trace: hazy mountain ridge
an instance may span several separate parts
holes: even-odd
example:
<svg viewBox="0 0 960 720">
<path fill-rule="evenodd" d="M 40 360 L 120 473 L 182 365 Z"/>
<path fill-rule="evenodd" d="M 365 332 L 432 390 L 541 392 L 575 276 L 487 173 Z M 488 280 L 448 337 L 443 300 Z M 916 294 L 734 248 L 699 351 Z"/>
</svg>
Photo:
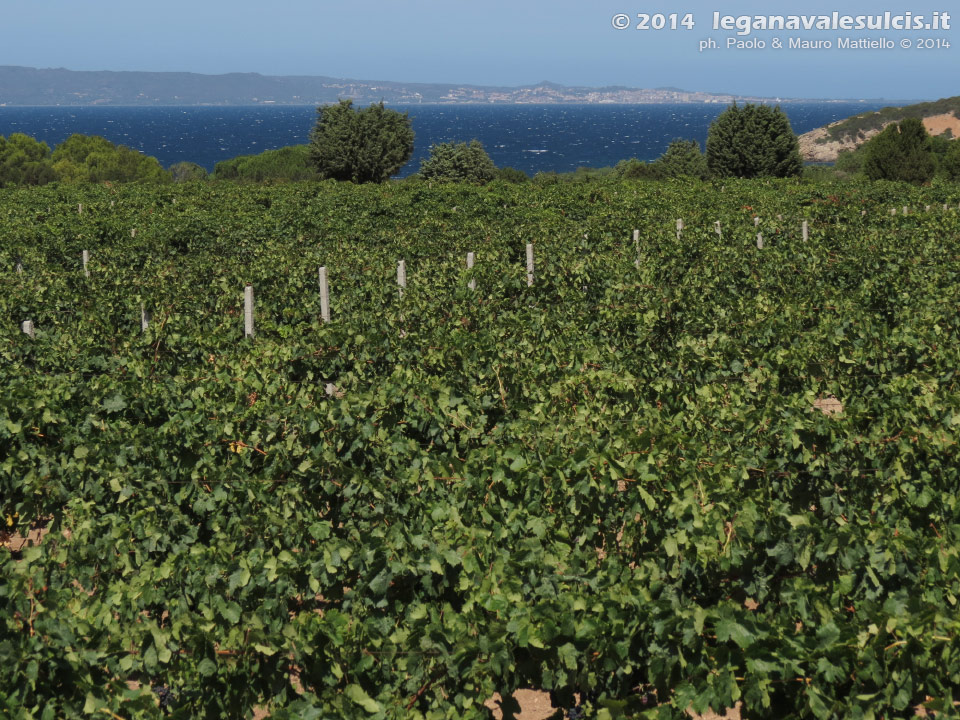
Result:
<svg viewBox="0 0 960 720">
<path fill-rule="evenodd" d="M 720 93 L 693 92 L 672 88 L 643 89 L 620 86 L 595 87 L 565 86 L 546 81 L 531 86 L 511 87 L 353 80 L 319 76 L 269 76 L 256 73 L 233 73 L 218 75 L 178 72 L 107 71 L 73 71 L 61 68 L 43 69 L 15 66 L 0 66 L 0 105 L 17 106 L 96 105 L 123 106 L 230 105 L 281 104 L 286 105 L 320 105 L 347 98 L 363 103 L 383 101 L 388 104 L 445 103 L 519 104 L 604 103 L 716 103 L 773 101 L 792 102 L 804 99 L 769 98 Z"/>
</svg>

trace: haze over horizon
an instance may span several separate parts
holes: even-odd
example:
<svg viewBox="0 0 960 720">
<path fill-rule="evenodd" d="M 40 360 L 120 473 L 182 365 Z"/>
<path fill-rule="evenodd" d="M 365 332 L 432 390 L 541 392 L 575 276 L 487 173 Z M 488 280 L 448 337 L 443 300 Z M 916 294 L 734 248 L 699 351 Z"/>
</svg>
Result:
<svg viewBox="0 0 960 720">
<path fill-rule="evenodd" d="M 955 65 L 960 39 L 955 29 L 927 32 L 764 31 L 751 36 L 768 42 L 767 49 L 698 51 L 699 41 L 712 38 L 722 43 L 738 33 L 711 29 L 714 10 L 727 14 L 830 14 L 839 8 L 822 0 L 773 6 L 756 0 L 732 0 L 722 6 L 697 0 L 684 6 L 639 6 L 605 0 L 587 5 L 577 0 L 527 0 L 523 3 L 492 0 L 483 4 L 451 4 L 434 0 L 359 0 L 341 5 L 305 0 L 280 0 L 267 11 L 251 0 L 189 2 L 178 0 L 150 6 L 109 0 L 98 3 L 97 11 L 68 0 L 49 0 L 19 7 L 0 29 L 0 65 L 93 70 L 212 73 L 253 72 L 265 75 L 320 75 L 347 79 L 502 86 L 532 85 L 545 80 L 568 86 L 676 87 L 692 91 L 770 97 L 931 99 L 958 94 L 951 77 L 943 68 Z M 818 39 L 885 37 L 894 40 L 929 36 L 950 42 L 952 47 L 927 50 L 771 50 L 770 38 L 796 36 Z M 615 30 L 610 19 L 619 12 L 635 18 L 639 12 L 693 14 L 695 29 Z M 920 0 L 908 7 L 891 9 L 929 15 L 946 9 L 943 4 Z M 844 3 L 843 14 L 877 13 L 874 5 L 861 0 Z"/>
</svg>

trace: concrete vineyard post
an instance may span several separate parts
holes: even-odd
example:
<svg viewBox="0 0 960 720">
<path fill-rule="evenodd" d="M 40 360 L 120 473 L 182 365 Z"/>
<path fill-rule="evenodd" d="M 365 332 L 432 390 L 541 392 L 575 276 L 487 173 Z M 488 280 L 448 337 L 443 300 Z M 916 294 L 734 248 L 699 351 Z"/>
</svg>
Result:
<svg viewBox="0 0 960 720">
<path fill-rule="evenodd" d="M 473 269 L 475 261 L 475 252 L 468 252 L 466 256 L 466 266 L 468 271 Z M 471 279 L 468 284 L 468 288 L 473 291 L 476 290 L 476 279 Z"/>
<path fill-rule="evenodd" d="M 131 238 L 135 238 L 136 236 L 136 228 L 132 228 L 130 234 Z"/>
<path fill-rule="evenodd" d="M 89 250 L 82 250 L 82 264 L 85 277 L 90 277 L 90 273 L 88 268 L 89 256 Z"/>
<path fill-rule="evenodd" d="M 760 219 L 759 216 L 755 216 L 754 219 L 755 228 L 756 227 L 758 227 L 760 223 Z"/>
<path fill-rule="evenodd" d="M 246 284 L 244 292 L 244 326 L 246 338 L 253 338 L 255 334 L 254 319 L 254 292 L 252 284 Z"/>
<path fill-rule="evenodd" d="M 763 249 L 764 245 L 763 242 L 763 238 L 761 233 L 758 233 L 756 237 L 756 245 L 758 249 Z"/>
<path fill-rule="evenodd" d="M 527 282 L 528 287 L 532 287 L 534 283 L 534 248 L 532 243 L 527 243 L 526 248 Z"/>
<path fill-rule="evenodd" d="M 909 215 L 908 214 L 908 206 L 903 206 L 902 210 L 902 214 L 905 216 Z"/>
<path fill-rule="evenodd" d="M 809 228 L 808 221 L 804 220 L 802 224 L 802 238 L 804 242 L 807 242 L 809 238 Z"/>
<path fill-rule="evenodd" d="M 715 224 L 715 231 L 719 238 L 722 239 L 722 232 L 721 225 L 720 221 L 716 221 Z"/>
<path fill-rule="evenodd" d="M 640 232 L 637 228 L 633 232 L 633 239 L 634 241 L 636 254 L 635 265 L 638 269 L 640 266 Z"/>
<path fill-rule="evenodd" d="M 320 292 L 321 312 L 321 321 L 325 324 L 331 322 L 329 299 L 329 292 L 327 270 L 326 266 L 320 266 L 318 272 Z"/>
<path fill-rule="evenodd" d="M 21 325 L 22 332 L 27 335 L 32 339 L 35 339 L 35 334 L 34 325 L 31 320 L 24 320 Z"/>
<path fill-rule="evenodd" d="M 405 289 L 407 285 L 406 268 L 405 260 L 399 260 L 397 267 L 397 279 L 399 299 L 402 301 Z M 407 335 L 405 329 L 401 328 L 398 333 L 399 337 L 404 339 Z M 401 311 L 400 318 L 401 322 L 404 321 L 404 315 Z"/>
<path fill-rule="evenodd" d="M 145 310 L 143 303 L 141 303 L 141 328 L 142 332 L 145 332 L 149 326 L 151 316 L 149 312 Z"/>
<path fill-rule="evenodd" d="M 78 204 L 78 214 L 82 215 L 83 210 L 83 206 L 82 204 Z"/>
<path fill-rule="evenodd" d="M 682 232 L 684 228 L 684 224 L 682 219 L 676 219 L 676 230 L 677 240 L 681 239 Z"/>
</svg>

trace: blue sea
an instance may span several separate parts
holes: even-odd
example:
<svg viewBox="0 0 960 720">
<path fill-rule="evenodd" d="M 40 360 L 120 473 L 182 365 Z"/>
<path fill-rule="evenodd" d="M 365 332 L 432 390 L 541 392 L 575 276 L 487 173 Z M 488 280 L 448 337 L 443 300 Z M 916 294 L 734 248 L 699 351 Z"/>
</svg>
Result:
<svg viewBox="0 0 960 720">
<path fill-rule="evenodd" d="M 543 171 L 569 172 L 581 166 L 598 167 L 611 166 L 624 159 L 655 160 L 675 138 L 697 139 L 703 148 L 710 123 L 726 108 L 723 104 L 654 105 L 436 105 L 392 106 L 399 111 L 409 112 L 415 133 L 415 156 L 399 175 L 415 173 L 432 143 L 479 140 L 499 167 L 510 166 L 531 174 Z M 316 118 L 316 108 L 301 106 L 242 107 L 0 107 L 0 135 L 22 132 L 55 146 L 73 133 L 100 135 L 158 158 L 165 167 L 184 160 L 197 163 L 212 171 L 217 162 L 244 154 L 252 154 L 288 145 L 305 143 Z M 867 103 L 807 103 L 782 105 L 797 135 L 858 113 L 879 109 L 883 105 Z"/>
</svg>

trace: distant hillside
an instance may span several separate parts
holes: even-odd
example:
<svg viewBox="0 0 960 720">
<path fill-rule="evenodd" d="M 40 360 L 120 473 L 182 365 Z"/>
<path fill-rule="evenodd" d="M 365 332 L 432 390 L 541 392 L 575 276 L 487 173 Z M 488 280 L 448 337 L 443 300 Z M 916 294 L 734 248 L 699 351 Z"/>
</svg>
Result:
<svg viewBox="0 0 960 720">
<path fill-rule="evenodd" d="M 363 104 L 382 101 L 388 104 L 448 103 L 514 104 L 671 103 L 730 103 L 734 101 L 761 102 L 765 101 L 794 102 L 802 99 L 775 99 L 723 93 L 692 92 L 673 88 L 642 89 L 619 86 L 597 87 L 569 87 L 545 81 L 531 86 L 509 87 L 354 80 L 319 76 L 268 76 L 255 73 L 236 73 L 217 75 L 175 72 L 146 72 L 78 71 L 10 66 L 0 66 L 0 106 L 84 106 L 88 105 L 139 106 L 243 105 L 275 104 L 290 105 L 321 105 L 349 98 Z"/>
<path fill-rule="evenodd" d="M 887 107 L 875 112 L 864 113 L 800 135 L 801 154 L 807 162 L 834 162 L 841 151 L 856 149 L 890 124 L 901 121 L 906 118 L 920 118 L 932 136 L 947 133 L 950 138 L 960 138 L 960 96 L 901 107 Z"/>
</svg>

